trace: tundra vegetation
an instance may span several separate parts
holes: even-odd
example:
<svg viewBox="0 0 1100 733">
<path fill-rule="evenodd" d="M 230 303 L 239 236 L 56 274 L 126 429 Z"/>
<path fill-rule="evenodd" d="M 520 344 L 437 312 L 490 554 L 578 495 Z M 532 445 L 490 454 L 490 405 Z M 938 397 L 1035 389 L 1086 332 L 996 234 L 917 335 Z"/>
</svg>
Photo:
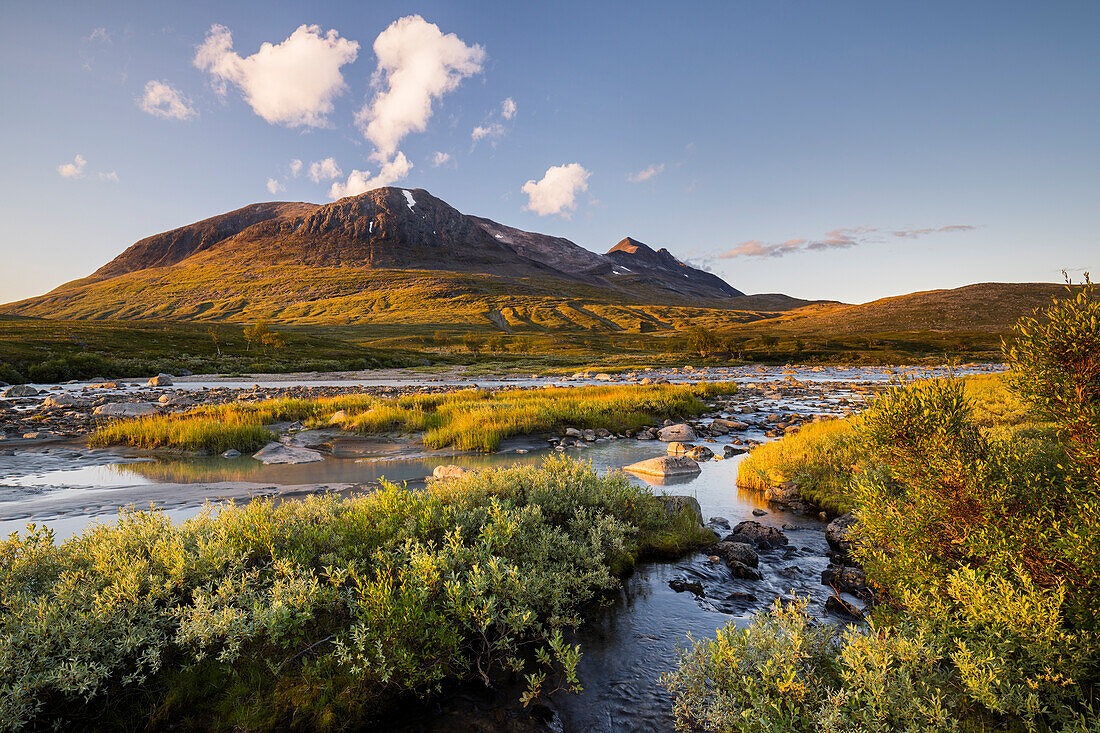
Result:
<svg viewBox="0 0 1100 733">
<path fill-rule="evenodd" d="M 33 527 L 0 543 L 0 727 L 9 730 L 61 727 L 128 729 L 176 727 L 218 730 L 348 730 L 378 721 L 390 708 L 462 680 L 499 681 L 503 675 L 526 675 L 526 701 L 551 688 L 575 688 L 578 649 L 563 642 L 562 631 L 581 622 L 580 608 L 617 586 L 617 576 L 643 557 L 677 555 L 711 538 L 689 512 L 670 513 L 661 499 L 618 474 L 599 475 L 586 463 L 551 457 L 538 467 L 492 470 L 415 491 L 389 485 L 377 492 L 352 498 L 324 496 L 278 503 L 266 500 L 208 509 L 182 524 L 155 510 L 125 512 L 117 524 L 96 526 L 59 545 L 49 530 Z"/>
<path fill-rule="evenodd" d="M 254 450 L 275 437 L 263 425 L 284 421 L 304 421 L 308 427 L 327 426 L 337 411 L 345 414 L 338 427 L 365 434 L 394 432 L 423 433 L 424 444 L 436 448 L 448 446 L 463 450 L 495 450 L 502 439 L 512 436 L 561 431 L 564 427 L 603 428 L 617 432 L 635 429 L 668 418 L 697 415 L 709 408 L 702 400 L 736 392 L 736 384 L 721 382 L 689 385 L 626 385 L 498 391 L 469 390 L 432 394 L 418 394 L 389 398 L 355 395 L 310 400 L 298 399 L 267 400 L 252 404 L 205 406 L 180 415 L 167 415 L 108 423 L 91 436 L 92 445 L 127 445 L 136 447 L 223 450 L 231 447 L 240 450 Z"/>
<path fill-rule="evenodd" d="M 879 600 L 869 625 L 841 629 L 809 619 L 804 603 L 774 606 L 743 629 L 730 624 L 712 641 L 693 644 L 667 679 L 680 728 L 719 731 L 1085 731 L 1100 728 L 1100 307 L 1091 282 L 1017 325 L 1003 352 L 1013 368 L 1008 379 L 944 380 L 899 385 L 883 394 L 859 418 L 817 426 L 752 454 L 741 477 L 747 483 L 768 481 L 770 472 L 795 481 L 809 496 L 855 511 L 853 558 L 863 566 Z"/>
</svg>

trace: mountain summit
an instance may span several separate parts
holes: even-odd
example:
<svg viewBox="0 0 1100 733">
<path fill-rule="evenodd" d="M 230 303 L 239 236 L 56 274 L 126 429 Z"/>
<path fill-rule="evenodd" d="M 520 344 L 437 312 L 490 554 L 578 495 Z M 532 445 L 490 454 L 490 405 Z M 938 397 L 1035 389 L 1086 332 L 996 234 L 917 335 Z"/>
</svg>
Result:
<svg viewBox="0 0 1100 733">
<path fill-rule="evenodd" d="M 603 256 L 563 238 L 522 231 L 487 219 L 465 215 L 425 190 L 383 187 L 325 205 L 296 202 L 259 203 L 140 240 L 87 278 L 68 283 L 45 295 L 9 305 L 7 312 L 52 318 L 99 318 L 240 319 L 260 313 L 278 320 L 352 320 L 383 305 L 392 311 L 415 293 L 419 302 L 491 293 L 497 296 L 574 298 L 581 296 L 607 302 L 728 308 L 741 293 L 716 276 L 680 262 L 664 248 L 658 251 L 627 237 Z"/>
</svg>

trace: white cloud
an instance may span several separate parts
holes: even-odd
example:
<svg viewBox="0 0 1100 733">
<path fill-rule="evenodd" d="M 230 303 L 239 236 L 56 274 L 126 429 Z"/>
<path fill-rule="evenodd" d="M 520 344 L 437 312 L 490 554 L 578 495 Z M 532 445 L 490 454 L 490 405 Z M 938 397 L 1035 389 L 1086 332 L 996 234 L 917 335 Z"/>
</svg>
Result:
<svg viewBox="0 0 1100 733">
<path fill-rule="evenodd" d="M 274 178 L 269 177 L 266 182 L 266 187 L 269 193 L 273 195 L 285 190 L 285 188 L 279 181 Z"/>
<path fill-rule="evenodd" d="M 514 100 L 510 96 L 501 103 L 501 114 L 506 120 L 510 120 L 515 117 L 517 110 L 517 106 Z"/>
<path fill-rule="evenodd" d="M 118 183 L 119 179 L 117 172 L 113 171 L 108 172 L 101 172 L 97 174 L 99 181 Z"/>
<path fill-rule="evenodd" d="M 437 151 L 431 157 L 431 165 L 434 167 L 439 167 L 450 161 L 451 155 L 448 153 Z"/>
<path fill-rule="evenodd" d="M 196 117 L 198 113 L 191 104 L 190 100 L 177 90 L 172 87 L 165 81 L 152 80 L 145 85 L 143 97 L 141 98 L 140 105 L 142 110 L 152 115 L 168 119 L 187 120 Z"/>
<path fill-rule="evenodd" d="M 99 41 L 107 43 L 111 43 L 111 37 L 105 27 L 96 27 L 86 39 L 89 41 Z"/>
<path fill-rule="evenodd" d="M 382 163 L 379 173 L 372 177 L 369 171 L 352 170 L 346 183 L 334 182 L 330 189 L 330 197 L 334 200 L 349 196 L 357 195 L 373 189 L 389 185 L 407 176 L 413 165 L 402 152 L 398 151 L 392 159 Z"/>
<path fill-rule="evenodd" d="M 379 62 L 371 83 L 380 90 L 356 113 L 356 122 L 365 136 L 375 147 L 374 159 L 386 165 L 395 165 L 393 158 L 402 139 L 411 132 L 424 131 L 432 114 L 433 100 L 458 87 L 462 80 L 481 71 L 486 54 L 480 45 L 468 46 L 454 34 L 443 34 L 435 24 L 429 23 L 417 14 L 396 20 L 376 38 L 373 48 Z"/>
<path fill-rule="evenodd" d="M 484 126 L 480 125 L 476 126 L 472 131 L 471 136 L 472 140 L 476 142 L 486 138 L 498 138 L 504 135 L 506 131 L 502 124 L 493 122 Z"/>
<path fill-rule="evenodd" d="M 72 179 L 82 178 L 84 174 L 84 170 L 87 162 L 81 155 L 77 154 L 74 159 L 74 162 L 62 164 L 58 166 L 58 172 L 62 177 Z"/>
<path fill-rule="evenodd" d="M 289 164 L 289 169 L 292 177 L 298 177 L 301 172 L 303 166 L 303 162 L 299 159 L 292 159 Z"/>
<path fill-rule="evenodd" d="M 325 159 L 311 163 L 308 174 L 309 178 L 315 183 L 319 183 L 324 180 L 331 180 L 339 177 L 343 174 L 333 157 L 330 157 Z"/>
<path fill-rule="evenodd" d="M 665 166 L 662 162 L 661 164 L 654 164 L 636 173 L 627 176 L 628 181 L 635 183 L 640 183 L 649 180 L 653 178 L 663 171 Z"/>
<path fill-rule="evenodd" d="M 521 189 L 527 195 L 529 200 L 525 208 L 540 215 L 559 214 L 568 218 L 576 207 L 576 197 L 578 193 L 586 191 L 588 187 L 587 181 L 591 173 L 577 163 L 550 167 L 540 181 L 528 180 Z"/>
<path fill-rule="evenodd" d="M 327 124 L 326 115 L 333 111 L 333 100 L 347 89 L 340 68 L 356 59 L 359 46 L 357 42 L 341 38 L 336 30 L 330 30 L 323 36 L 319 25 L 302 25 L 280 44 L 263 43 L 258 52 L 245 58 L 232 51 L 232 35 L 227 27 L 214 24 L 193 59 L 195 67 L 210 72 L 219 93 L 224 94 L 228 81 L 238 86 L 254 112 L 270 123 L 296 127 L 321 127 Z"/>
</svg>

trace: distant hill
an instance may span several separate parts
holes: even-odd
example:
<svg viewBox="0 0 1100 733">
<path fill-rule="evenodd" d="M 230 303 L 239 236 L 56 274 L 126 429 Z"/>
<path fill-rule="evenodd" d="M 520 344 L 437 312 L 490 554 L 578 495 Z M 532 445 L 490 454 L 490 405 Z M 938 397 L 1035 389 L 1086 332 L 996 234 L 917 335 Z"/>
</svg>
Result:
<svg viewBox="0 0 1100 733">
<path fill-rule="evenodd" d="M 836 304 L 817 304 L 803 307 L 743 326 L 742 331 L 777 333 L 803 336 L 822 335 L 842 336 L 896 332 L 979 332 L 1001 334 L 1009 332 L 1016 321 L 1066 294 L 1065 286 L 1051 283 L 980 283 L 957 288 L 925 291 L 885 298 L 858 305 Z"/>
<path fill-rule="evenodd" d="M 591 252 L 566 239 L 524 231 L 462 213 L 424 190 L 386 187 L 324 205 L 282 202 L 260 203 L 140 240 L 88 277 L 67 283 L 44 295 L 0 307 L 9 314 L 71 320 L 218 320 L 242 322 L 262 318 L 289 323 L 447 323 L 489 320 L 504 328 L 573 326 L 611 330 L 665 330 L 693 317 L 676 315 L 676 309 L 715 311 L 706 321 L 718 327 L 808 304 L 785 296 L 767 296 L 761 301 L 745 295 L 716 276 L 683 263 L 669 253 L 626 238 L 605 255 Z M 652 308 L 674 310 L 657 314 Z"/>
</svg>

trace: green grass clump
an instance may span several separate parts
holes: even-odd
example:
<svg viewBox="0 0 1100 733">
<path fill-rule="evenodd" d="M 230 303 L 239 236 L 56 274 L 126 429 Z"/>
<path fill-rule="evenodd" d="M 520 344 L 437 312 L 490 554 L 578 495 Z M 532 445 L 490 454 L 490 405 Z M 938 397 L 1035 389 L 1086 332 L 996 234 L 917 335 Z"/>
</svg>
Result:
<svg viewBox="0 0 1100 733">
<path fill-rule="evenodd" d="M 579 609 L 618 584 L 615 574 L 647 554 L 695 547 L 707 540 L 692 517 L 668 514 L 660 500 L 619 474 L 599 475 L 587 464 L 551 457 L 542 466 L 486 471 L 415 493 L 389 484 L 378 492 L 349 499 L 329 496 L 213 508 L 179 525 L 159 511 L 126 511 L 117 524 L 97 526 L 58 546 L 48 530 L 33 527 L 0 543 L 0 728 L 11 730 L 59 727 L 140 729 L 169 727 L 210 730 L 356 729 L 376 723 L 393 705 L 433 693 L 450 680 L 480 679 L 487 684 L 506 673 L 529 672 L 532 693 L 554 669 L 574 686 L 577 650 L 562 643 L 560 629 L 580 622 Z"/>
<path fill-rule="evenodd" d="M 741 487 L 762 492 L 781 483 L 788 481 L 795 483 L 804 499 L 831 511 L 842 512 L 849 508 L 845 495 L 846 486 L 854 470 L 859 470 L 856 419 L 826 420 L 804 425 L 796 432 L 786 435 L 780 440 L 765 443 L 755 448 L 738 466 L 737 484 Z"/>
<path fill-rule="evenodd" d="M 386 398 L 356 395 L 311 400 L 297 399 L 268 400 L 252 404 L 234 404 L 200 407 L 182 415 L 159 416 L 111 423 L 92 434 L 93 445 L 127 445 L 150 448 L 171 447 L 190 449 L 224 450 L 234 440 L 247 441 L 251 435 L 258 440 L 265 434 L 262 425 L 277 422 L 302 420 L 312 427 L 326 426 L 337 411 L 344 411 L 348 418 L 339 425 L 344 429 L 370 435 L 394 431 L 424 433 L 424 443 L 432 447 L 452 447 L 463 450 L 494 451 L 503 438 L 575 427 L 619 431 L 634 429 L 668 418 L 693 416 L 706 410 L 705 399 L 736 392 L 735 383 L 700 383 L 692 385 L 630 385 L 500 391 L 470 390 Z"/>
<path fill-rule="evenodd" d="M 221 419 L 205 416 L 182 416 L 170 415 L 111 422 L 93 432 L 88 443 L 94 447 L 121 445 L 152 449 L 169 448 L 184 450 L 222 452 L 232 448 L 243 452 L 256 450 L 275 439 L 275 435 L 256 420 L 246 416 L 229 419 Z"/>
</svg>

